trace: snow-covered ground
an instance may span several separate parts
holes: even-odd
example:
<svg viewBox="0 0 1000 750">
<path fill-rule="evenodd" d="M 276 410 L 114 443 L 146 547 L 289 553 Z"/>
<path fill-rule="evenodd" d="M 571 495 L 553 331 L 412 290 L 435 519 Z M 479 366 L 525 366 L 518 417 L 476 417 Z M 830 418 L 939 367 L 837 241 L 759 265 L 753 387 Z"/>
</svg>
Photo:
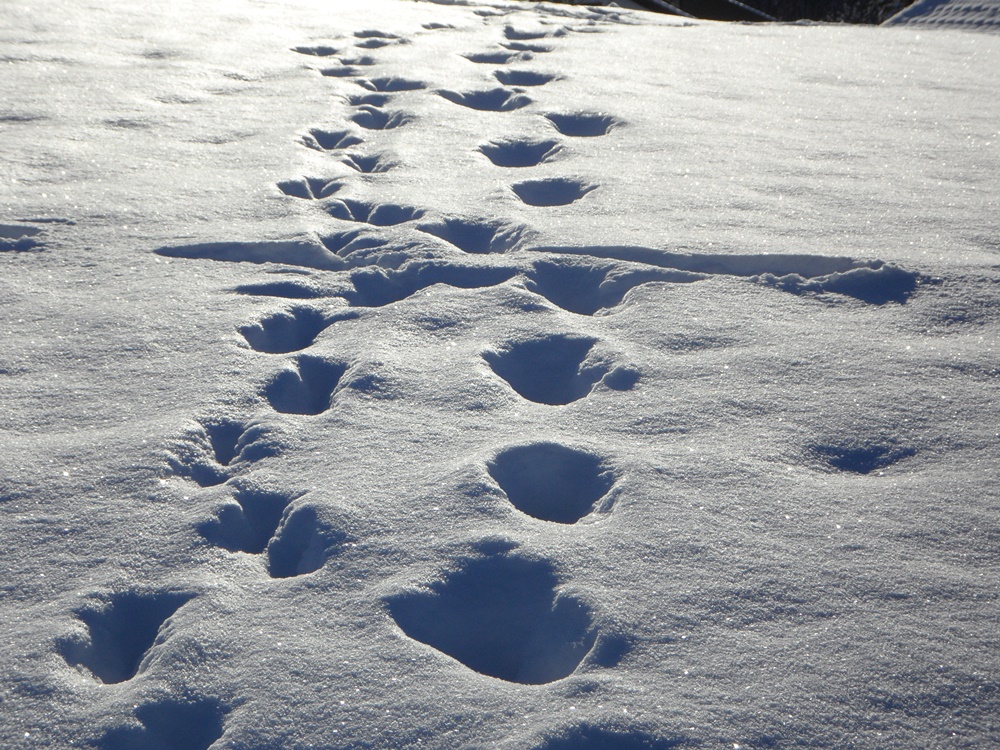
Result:
<svg viewBox="0 0 1000 750">
<path fill-rule="evenodd" d="M 290 750 L 302 748 L 986 748 L 999 744 L 997 465 L 1000 279 L 1000 36 L 924 29 L 703 23 L 633 12 L 550 5 L 461 6 L 387 0 L 10 2 L 0 5 L 0 448 L 0 746 L 116 750 Z"/>
</svg>

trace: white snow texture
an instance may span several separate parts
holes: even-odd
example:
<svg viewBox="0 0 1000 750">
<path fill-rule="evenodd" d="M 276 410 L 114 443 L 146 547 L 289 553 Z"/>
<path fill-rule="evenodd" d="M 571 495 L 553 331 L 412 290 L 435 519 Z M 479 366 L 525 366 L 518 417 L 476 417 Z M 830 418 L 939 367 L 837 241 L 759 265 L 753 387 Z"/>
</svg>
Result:
<svg viewBox="0 0 1000 750">
<path fill-rule="evenodd" d="M 1000 298 L 1000 51 L 997 36 L 939 29 L 708 23 L 610 7 L 501 2 L 486 5 L 388 0 L 299 0 L 149 3 L 17 0 L 0 5 L 0 404 L 0 528 L 4 535 L 0 609 L 0 747 L 138 750 L 812 748 L 983 748 L 1000 746 L 997 624 Z"/>
</svg>

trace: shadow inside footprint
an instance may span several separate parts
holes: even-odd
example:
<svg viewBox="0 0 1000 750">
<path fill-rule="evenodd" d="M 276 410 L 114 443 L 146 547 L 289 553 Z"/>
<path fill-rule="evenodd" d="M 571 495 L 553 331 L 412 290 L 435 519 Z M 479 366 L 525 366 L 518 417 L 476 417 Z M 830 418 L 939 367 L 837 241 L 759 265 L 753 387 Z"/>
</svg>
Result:
<svg viewBox="0 0 1000 750">
<path fill-rule="evenodd" d="M 198 530 L 206 540 L 231 552 L 262 553 L 278 527 L 285 509 L 296 497 L 291 494 L 267 491 L 251 486 L 239 488 L 234 494 L 233 501 L 223 506 L 215 518 L 202 524 Z"/>
<path fill-rule="evenodd" d="M 420 591 L 398 595 L 386 601 L 389 612 L 405 634 L 450 656 L 476 672 L 510 682 L 525 684 L 546 684 L 563 678 L 573 673 L 594 645 L 597 634 L 589 608 L 584 603 L 557 590 L 559 582 L 551 563 L 521 556 L 504 554 L 464 560 L 458 569 Z"/>
<path fill-rule="evenodd" d="M 493 74 L 501 84 L 509 86 L 537 86 L 545 84 L 556 79 L 557 75 L 525 70 L 498 70 Z"/>
<path fill-rule="evenodd" d="M 541 520 L 564 524 L 572 524 L 594 511 L 598 504 L 609 492 L 614 482 L 614 475 L 598 456 L 554 443 L 538 443 L 508 448 L 497 455 L 488 465 L 488 470 L 514 507 L 525 514 Z"/>
<path fill-rule="evenodd" d="M 336 55 L 339 49 L 325 45 L 316 45 L 314 46 L 297 46 L 292 48 L 292 50 L 298 53 L 306 55 L 323 57 Z"/>
<path fill-rule="evenodd" d="M 324 178 L 315 178 L 307 177 L 302 179 L 278 182 L 277 186 L 285 195 L 303 199 L 322 199 L 330 196 L 337 192 L 343 185 L 337 181 Z"/>
<path fill-rule="evenodd" d="M 690 744 L 683 739 L 673 738 L 661 739 L 639 730 L 619 729 L 585 725 L 580 725 L 564 731 L 537 746 L 532 750 L 673 750 Z"/>
<path fill-rule="evenodd" d="M 486 156 L 496 166 L 515 168 L 531 167 L 552 160 L 561 150 L 561 146 L 557 140 L 538 140 L 522 138 L 524 139 L 495 140 L 479 146 L 478 150 Z"/>
<path fill-rule="evenodd" d="M 332 406 L 332 400 L 336 387 L 347 368 L 345 364 L 307 355 L 300 355 L 265 386 L 263 393 L 274 410 L 281 413 L 307 415 L 317 415 L 326 411 Z"/>
<path fill-rule="evenodd" d="M 549 113 L 544 115 L 562 135 L 574 137 L 596 137 L 606 135 L 613 129 L 621 125 L 622 121 L 612 116 L 599 113 L 573 113 L 569 114 Z"/>
<path fill-rule="evenodd" d="M 345 149 L 363 143 L 363 139 L 348 131 L 327 131 L 319 129 L 310 129 L 301 139 L 302 144 L 315 150 L 326 151 Z"/>
<path fill-rule="evenodd" d="M 380 204 L 364 202 L 351 199 L 339 199 L 332 202 L 328 207 L 329 214 L 336 218 L 349 221 L 369 224 L 375 226 L 392 226 L 417 219 L 423 216 L 424 210 L 392 204 Z"/>
<path fill-rule="evenodd" d="M 417 229 L 446 241 L 464 252 L 473 254 L 504 253 L 520 248 L 530 233 L 526 227 L 514 225 L 498 220 L 474 220 L 459 218 L 447 218 L 438 222 L 417 225 Z"/>
<path fill-rule="evenodd" d="M 880 444 L 851 443 L 838 445 L 816 445 L 810 446 L 811 451 L 822 459 L 830 466 L 838 470 L 859 474 L 868 474 L 886 468 L 895 463 L 916 454 L 916 450 L 912 448 L 893 444 Z"/>
<path fill-rule="evenodd" d="M 483 356 L 493 371 L 507 382 L 521 397 L 537 403 L 552 405 L 565 405 L 587 396 L 595 385 L 607 374 L 610 368 L 607 364 L 598 362 L 588 365 L 584 363 L 597 339 L 567 335 L 553 335 L 513 343 L 495 352 L 487 352 Z"/>
<path fill-rule="evenodd" d="M 567 205 L 576 201 L 595 189 L 597 185 L 585 183 L 579 180 L 568 178 L 552 178 L 548 179 L 522 181 L 511 186 L 512 190 L 525 204 L 538 207 L 547 207 Z"/>
<path fill-rule="evenodd" d="M 426 88 L 426 84 L 421 81 L 392 76 L 385 76 L 368 79 L 357 80 L 357 84 L 371 91 L 375 92 L 388 93 L 417 90 Z"/>
<path fill-rule="evenodd" d="M 480 64 L 506 64 L 520 56 L 518 52 L 500 50 L 492 52 L 474 53 L 463 55 L 469 61 Z"/>
<path fill-rule="evenodd" d="M 703 276 L 683 271 L 654 268 L 617 271 L 613 266 L 598 266 L 568 261 L 538 261 L 526 273 L 525 287 L 530 291 L 540 295 L 563 309 L 582 315 L 592 315 L 599 310 L 613 307 L 619 304 L 630 290 L 639 285 L 655 281 L 678 283 L 690 283 L 703 279 Z"/>
<path fill-rule="evenodd" d="M 267 546 L 267 563 L 269 575 L 274 578 L 288 578 L 311 573 L 319 570 L 332 555 L 336 554 L 347 539 L 345 534 L 333 531 L 320 521 L 315 508 L 307 506 L 301 506 L 286 512 L 277 533 Z"/>
<path fill-rule="evenodd" d="M 358 172 L 366 174 L 384 173 L 398 166 L 399 162 L 384 154 L 378 154 L 366 155 L 355 153 L 347 153 L 341 160 L 344 164 Z"/>
<path fill-rule="evenodd" d="M 180 700 L 171 699 L 136 706 L 134 712 L 140 726 L 117 727 L 106 732 L 96 746 L 97 750 L 206 750 L 222 736 L 227 709 L 216 699 Z"/>
<path fill-rule="evenodd" d="M 437 93 L 444 98 L 456 104 L 481 111 L 512 111 L 526 106 L 532 102 L 530 98 L 523 94 L 502 88 L 494 88 L 485 90 L 466 92 L 458 92 L 447 90 L 438 90 Z"/>
<path fill-rule="evenodd" d="M 65 639 L 59 645 L 60 651 L 69 664 L 83 667 L 104 684 L 115 684 L 129 680 L 137 674 L 146 655 L 153 647 L 162 626 L 182 606 L 195 596 L 189 593 L 171 592 L 139 593 L 125 592 L 112 596 L 103 609 L 97 610 L 85 609 L 77 612 L 77 616 L 87 627 L 89 637 L 82 641 L 76 638 Z"/>
<path fill-rule="evenodd" d="M 326 328 L 329 322 L 326 316 L 315 308 L 300 306 L 271 314 L 254 323 L 241 326 L 238 330 L 253 350 L 268 353 L 286 353 L 303 349 L 311 345 L 318 334 Z"/>
<path fill-rule="evenodd" d="M 397 128 L 413 121 L 415 117 L 408 113 L 400 111 L 387 111 L 368 105 L 364 105 L 350 119 L 361 127 L 371 130 L 388 130 Z"/>
</svg>

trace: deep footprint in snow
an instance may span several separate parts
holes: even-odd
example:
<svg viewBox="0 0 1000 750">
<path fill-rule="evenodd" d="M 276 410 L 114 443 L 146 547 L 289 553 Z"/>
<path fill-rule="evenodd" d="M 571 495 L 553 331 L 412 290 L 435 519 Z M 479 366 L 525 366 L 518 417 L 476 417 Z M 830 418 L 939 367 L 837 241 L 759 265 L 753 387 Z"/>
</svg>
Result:
<svg viewBox="0 0 1000 750">
<path fill-rule="evenodd" d="M 418 592 L 405 593 L 390 598 L 385 602 L 391 615 L 405 634 L 446 654 L 476 672 L 510 682 L 526 684 L 546 684 L 566 677 L 573 673 L 594 645 L 597 633 L 590 610 L 583 602 L 559 591 L 559 580 L 551 563 L 514 554 L 496 554 L 464 560 L 457 569 Z"/>
<path fill-rule="evenodd" d="M 316 45 L 314 46 L 297 46 L 292 48 L 292 50 L 298 53 L 306 55 L 324 57 L 336 55 L 338 53 L 338 49 L 327 45 Z"/>
<path fill-rule="evenodd" d="M 500 167 L 517 168 L 532 167 L 551 160 L 561 151 L 562 147 L 557 140 L 519 139 L 511 139 L 495 140 L 479 146 L 478 150 L 490 159 L 493 164 Z"/>
<path fill-rule="evenodd" d="M 811 445 L 810 451 L 836 470 L 866 475 L 886 468 L 917 453 L 913 447 L 902 446 L 891 443 L 875 443 L 851 442 L 837 445 Z"/>
<path fill-rule="evenodd" d="M 350 106 L 357 107 L 361 107 L 365 106 L 379 108 L 384 107 L 388 102 L 392 100 L 392 96 L 388 94 L 372 93 L 367 94 L 353 95 L 348 95 L 346 100 Z"/>
<path fill-rule="evenodd" d="M 228 709 L 215 699 L 196 699 L 186 698 L 182 700 L 166 700 L 136 706 L 134 710 L 137 723 L 108 730 L 96 745 L 101 750 L 206 750 L 222 736 L 224 729 L 224 720 Z"/>
<path fill-rule="evenodd" d="M 482 266 L 462 266 L 446 263 L 409 263 L 397 272 L 381 269 L 367 269 L 353 273 L 351 277 L 354 290 L 343 295 L 352 306 L 363 307 L 380 307 L 406 299 L 421 290 L 436 284 L 443 284 L 458 288 L 484 288 L 502 283 L 513 277 L 517 271 L 513 268 Z"/>
<path fill-rule="evenodd" d="M 421 209 L 393 204 L 380 204 L 348 199 L 334 200 L 328 207 L 328 212 L 334 217 L 342 220 L 369 224 L 376 226 L 392 226 L 421 218 L 425 212 Z"/>
<path fill-rule="evenodd" d="M 274 535 L 281 521 L 284 509 L 298 497 L 288 493 L 268 491 L 249 485 L 236 489 L 232 501 L 221 508 L 213 519 L 200 525 L 198 531 L 208 541 L 231 552 L 262 553 Z"/>
<path fill-rule="evenodd" d="M 388 155 L 383 153 L 370 154 L 348 153 L 342 157 L 341 161 L 350 168 L 360 173 L 367 174 L 374 174 L 387 172 L 399 165 L 399 162 Z"/>
<path fill-rule="evenodd" d="M 385 247 L 389 241 L 372 233 L 360 230 L 335 233 L 319 238 L 325 248 L 341 257 L 348 257 L 357 252 L 370 249 Z"/>
<path fill-rule="evenodd" d="M 318 415 L 331 408 L 335 390 L 347 368 L 346 364 L 308 355 L 300 355 L 284 369 L 274 376 L 264 389 L 263 394 L 274 410 L 281 413 L 305 415 Z"/>
<path fill-rule="evenodd" d="M 566 114 L 554 113 L 548 113 L 544 115 L 561 134 L 572 137 L 595 137 L 607 135 L 611 130 L 622 125 L 622 121 L 612 116 L 600 113 L 583 113 Z"/>
<path fill-rule="evenodd" d="M 27 225 L 0 224 L 0 252 L 10 251 L 21 252 L 39 250 L 44 246 L 35 238 L 43 231 L 39 228 Z"/>
<path fill-rule="evenodd" d="M 555 49 L 552 45 L 514 41 L 510 41 L 505 43 L 501 43 L 501 46 L 511 51 L 533 53 L 546 53 L 551 52 Z"/>
<path fill-rule="evenodd" d="M 592 726 L 584 724 L 564 731 L 540 745 L 535 746 L 532 750 L 671 750 L 689 745 L 684 739 L 667 739 L 659 738 L 642 731 Z"/>
<path fill-rule="evenodd" d="M 477 53 L 471 53 L 462 56 L 471 62 L 479 64 L 507 64 L 516 59 L 521 59 L 521 53 L 513 51 L 507 51 L 502 50 L 496 51 Z"/>
<path fill-rule="evenodd" d="M 329 558 L 336 555 L 347 540 L 346 534 L 334 531 L 320 522 L 315 507 L 301 506 L 286 512 L 276 533 L 267 546 L 267 573 L 274 578 L 288 578 L 311 573 L 320 569 Z"/>
<path fill-rule="evenodd" d="M 573 524 L 598 509 L 605 511 L 610 510 L 610 500 L 603 503 L 615 481 L 614 473 L 599 456 L 554 443 L 536 443 L 505 449 L 488 463 L 487 469 L 514 507 L 525 514 L 541 520 L 564 524 Z"/>
<path fill-rule="evenodd" d="M 334 321 L 315 308 L 299 306 L 267 315 L 254 323 L 241 326 L 238 330 L 254 351 L 269 353 L 285 353 L 302 350 L 311 345 L 318 334 Z"/>
<path fill-rule="evenodd" d="M 505 253 L 519 249 L 532 235 L 531 230 L 523 226 L 510 224 L 501 220 L 471 219 L 454 217 L 431 223 L 418 224 L 417 229 L 442 239 L 466 253 L 474 254 Z"/>
<path fill-rule="evenodd" d="M 600 310 L 611 308 L 619 304 L 630 290 L 642 284 L 657 281 L 676 283 L 690 283 L 707 278 L 703 275 L 683 271 L 663 269 L 637 269 L 616 271 L 614 266 L 596 266 L 565 261 L 537 261 L 526 273 L 525 287 L 567 311 L 583 315 L 592 315 Z"/>
<path fill-rule="evenodd" d="M 483 90 L 464 92 L 458 92 L 445 89 L 436 91 L 440 96 L 456 104 L 481 111 L 508 112 L 524 107 L 533 102 L 530 98 L 521 93 L 502 88 L 495 88 Z"/>
<path fill-rule="evenodd" d="M 565 405 L 587 396 L 596 384 L 603 381 L 607 386 L 616 390 L 629 390 L 639 379 L 635 373 L 624 368 L 613 368 L 605 361 L 586 362 L 597 339 L 582 336 L 553 335 L 544 337 L 514 342 L 494 351 L 484 353 L 483 357 L 495 373 L 506 381 L 520 396 L 533 402 L 550 405 Z"/>
<path fill-rule="evenodd" d="M 504 26 L 504 35 L 506 39 L 514 41 L 520 41 L 535 40 L 553 36 L 561 36 L 565 35 L 565 30 L 561 27 L 551 32 L 543 29 L 519 29 L 511 25 Z"/>
<path fill-rule="evenodd" d="M 59 642 L 59 650 L 70 665 L 83 667 L 103 684 L 116 684 L 129 680 L 139 672 L 142 662 L 153 647 L 162 628 L 169 618 L 195 596 L 189 593 L 173 592 L 139 593 L 125 592 L 111 596 L 102 609 L 81 609 L 76 614 L 78 619 L 86 625 L 88 633 L 86 638 L 70 637 Z"/>
<path fill-rule="evenodd" d="M 361 79 L 355 82 L 369 91 L 381 93 L 389 93 L 418 90 L 426 88 L 426 84 L 421 81 L 392 76 L 384 76 L 370 79 Z"/>
<path fill-rule="evenodd" d="M 494 75 L 499 82 L 506 86 L 538 86 L 543 85 L 557 79 L 558 75 L 526 70 L 499 70 L 495 71 Z"/>
<path fill-rule="evenodd" d="M 345 65 L 344 65 L 320 69 L 320 73 L 324 76 L 342 78 L 355 76 L 359 75 L 361 71 L 354 67 Z"/>
<path fill-rule="evenodd" d="M 539 207 L 549 207 L 567 205 L 578 200 L 597 188 L 597 185 L 586 183 L 580 180 L 569 178 L 550 178 L 538 180 L 528 180 L 513 184 L 511 188 L 521 201 L 528 205 Z"/>
<path fill-rule="evenodd" d="M 386 111 L 380 108 L 364 104 L 361 109 L 349 118 L 360 127 L 371 130 L 388 130 L 398 128 L 416 120 L 414 115 L 401 111 Z"/>
<path fill-rule="evenodd" d="M 286 195 L 302 199 L 323 199 L 329 197 L 338 191 L 343 186 L 339 181 L 323 178 L 306 177 L 298 180 L 288 180 L 277 183 L 277 187 Z"/>
<path fill-rule="evenodd" d="M 233 474 L 233 465 L 237 460 L 251 462 L 274 454 L 278 448 L 266 437 L 262 427 L 227 418 L 203 420 L 181 440 L 174 445 L 168 457 L 168 465 L 174 474 L 193 480 L 200 486 L 207 487 L 218 485 L 228 480 Z"/>
<path fill-rule="evenodd" d="M 356 66 L 369 67 L 374 65 L 378 62 L 375 58 L 368 55 L 360 55 L 360 56 L 349 58 L 343 57 L 339 59 L 341 63 L 348 66 Z"/>
<path fill-rule="evenodd" d="M 364 139 L 347 130 L 330 131 L 314 128 L 301 137 L 300 142 L 309 148 L 320 151 L 330 151 L 346 149 L 364 142 Z"/>
</svg>

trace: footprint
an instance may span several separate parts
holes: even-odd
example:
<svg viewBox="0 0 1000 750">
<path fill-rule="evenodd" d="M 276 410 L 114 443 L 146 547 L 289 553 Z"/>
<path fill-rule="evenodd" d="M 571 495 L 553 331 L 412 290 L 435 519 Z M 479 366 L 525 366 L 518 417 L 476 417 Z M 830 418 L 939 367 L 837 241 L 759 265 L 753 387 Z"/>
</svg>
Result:
<svg viewBox="0 0 1000 750">
<path fill-rule="evenodd" d="M 858 267 L 809 278 L 799 274 L 791 274 L 783 276 L 767 273 L 755 276 L 754 280 L 762 284 L 775 287 L 797 295 L 832 293 L 851 297 L 867 303 L 880 306 L 892 302 L 904 304 L 923 280 L 921 276 L 892 264 L 876 261 L 865 264 L 861 262 Z"/>
<path fill-rule="evenodd" d="M 206 750 L 224 734 L 224 718 L 229 710 L 215 699 L 187 697 L 183 700 L 166 700 L 136 706 L 134 710 L 136 722 L 107 731 L 97 743 L 100 750 Z"/>
<path fill-rule="evenodd" d="M 558 31 L 554 32 L 549 32 L 542 29 L 518 29 L 509 24 L 504 27 L 504 35 L 506 39 L 514 41 L 523 41 L 540 39 L 550 36 L 559 35 Z"/>
<path fill-rule="evenodd" d="M 35 238 L 42 232 L 41 228 L 25 225 L 0 224 L 0 252 L 10 251 L 23 252 L 37 250 L 44 246 Z"/>
<path fill-rule="evenodd" d="M 582 112 L 569 114 L 549 113 L 544 115 L 562 135 L 574 137 L 596 137 L 605 135 L 615 128 L 625 124 L 620 120 L 612 116 L 600 113 L 586 113 Z"/>
<path fill-rule="evenodd" d="M 562 147 L 557 140 L 536 140 L 523 138 L 521 139 L 495 140 L 477 147 L 479 151 L 489 158 L 494 165 L 514 168 L 531 167 L 552 160 L 561 151 Z"/>
<path fill-rule="evenodd" d="M 522 59 L 521 54 L 515 51 L 492 51 L 494 52 L 473 53 L 461 55 L 471 62 L 481 64 L 507 64 L 516 59 Z"/>
<path fill-rule="evenodd" d="M 837 470 L 866 475 L 886 468 L 917 453 L 913 447 L 900 446 L 892 442 L 886 443 L 854 441 L 841 444 L 813 445 L 809 447 L 811 452 L 831 467 Z"/>
<path fill-rule="evenodd" d="M 363 105 L 358 112 L 351 116 L 351 120 L 361 127 L 371 130 L 386 130 L 398 128 L 417 119 L 414 115 L 400 111 L 385 111 L 379 108 L 367 105 Z"/>
<path fill-rule="evenodd" d="M 281 281 L 239 285 L 231 290 L 238 294 L 256 296 L 264 296 L 291 299 L 316 299 L 328 296 L 325 292 L 313 286 L 297 282 Z"/>
<path fill-rule="evenodd" d="M 316 336 L 330 325 L 334 321 L 315 308 L 300 306 L 271 314 L 254 323 L 241 326 L 238 330 L 253 350 L 266 353 L 287 353 L 304 349 L 312 344 Z"/>
<path fill-rule="evenodd" d="M 350 58 L 343 57 L 339 59 L 341 63 L 346 66 L 361 66 L 366 67 L 375 65 L 377 62 L 375 58 L 367 55 L 363 55 Z"/>
<path fill-rule="evenodd" d="M 215 518 L 201 525 L 198 530 L 206 540 L 229 551 L 259 554 L 263 552 L 279 526 L 284 509 L 298 497 L 288 493 L 266 491 L 254 486 L 245 486 L 236 490 L 232 501 L 222 507 Z"/>
<path fill-rule="evenodd" d="M 523 94 L 502 88 L 466 92 L 456 92 L 448 90 L 438 90 L 437 93 L 444 98 L 459 105 L 482 111 L 512 111 L 526 106 L 533 102 L 530 98 Z"/>
<path fill-rule="evenodd" d="M 389 613 L 407 636 L 441 651 L 476 672 L 510 682 L 525 684 L 547 684 L 566 677 L 573 673 L 595 644 L 597 633 L 590 610 L 583 602 L 559 591 L 559 580 L 551 563 L 516 554 L 494 554 L 462 560 L 456 569 L 416 592 L 400 594 L 385 600 Z"/>
<path fill-rule="evenodd" d="M 619 304 L 627 293 L 636 286 L 655 281 L 675 283 L 690 283 L 703 280 L 706 276 L 683 271 L 659 269 L 616 270 L 614 266 L 600 266 L 584 265 L 561 261 L 538 261 L 526 272 L 527 280 L 525 285 L 528 290 L 544 297 L 554 304 L 568 311 L 583 315 L 592 315 L 599 310 L 613 307 Z"/>
<path fill-rule="evenodd" d="M 448 30 L 457 28 L 454 25 L 440 22 L 431 22 L 422 24 L 422 28 L 429 30 Z"/>
<path fill-rule="evenodd" d="M 338 199 L 331 203 L 328 209 L 331 216 L 342 220 L 365 223 L 377 226 L 393 226 L 420 218 L 426 213 L 420 209 L 392 204 L 380 204 L 370 203 L 349 199 Z"/>
<path fill-rule="evenodd" d="M 526 227 L 510 224 L 500 220 L 474 220 L 459 218 L 447 218 L 437 222 L 417 225 L 419 230 L 437 237 L 453 245 L 464 252 L 473 254 L 504 253 L 519 249 L 532 234 Z"/>
<path fill-rule="evenodd" d="M 307 177 L 302 179 L 284 181 L 277 183 L 277 187 L 286 195 L 303 199 L 321 199 L 331 196 L 341 188 L 342 184 L 334 180 Z"/>
<path fill-rule="evenodd" d="M 506 43 L 501 43 L 501 46 L 509 50 L 518 52 L 541 53 L 546 53 L 554 51 L 554 46 L 550 45 L 515 41 L 511 41 Z"/>
<path fill-rule="evenodd" d="M 292 50 L 298 53 L 306 55 L 324 57 L 336 55 L 339 51 L 335 48 L 327 45 L 316 45 L 314 46 L 297 46 L 292 48 Z"/>
<path fill-rule="evenodd" d="M 300 355 L 270 380 L 262 392 L 274 410 L 281 413 L 305 415 L 318 415 L 331 408 L 335 390 L 341 378 L 348 368 L 345 364 L 309 355 Z"/>
<path fill-rule="evenodd" d="M 501 84 L 511 86 L 537 86 L 542 85 L 557 79 L 558 75 L 526 70 L 496 70 L 494 75 Z"/>
<path fill-rule="evenodd" d="M 278 447 L 267 438 L 264 429 L 258 425 L 225 418 L 202 421 L 183 438 L 174 445 L 168 456 L 168 465 L 175 475 L 191 479 L 202 487 L 214 486 L 226 482 L 233 474 L 231 465 L 237 460 L 255 461 L 274 454 Z"/>
<path fill-rule="evenodd" d="M 464 267 L 448 263 L 436 264 L 432 263 L 422 264 L 410 262 L 401 271 L 389 271 L 382 269 L 367 269 L 353 273 L 351 279 L 354 290 L 343 295 L 350 305 L 358 307 L 379 307 L 406 299 L 421 290 L 435 284 L 444 284 L 458 288 L 484 288 L 505 282 L 516 274 L 516 269 L 484 266 L 472 266 Z"/>
<path fill-rule="evenodd" d="M 392 76 L 386 76 L 369 79 L 360 79 L 355 83 L 370 91 L 384 93 L 388 93 L 418 90 L 426 88 L 426 84 L 421 81 Z"/>
<path fill-rule="evenodd" d="M 320 569 L 330 557 L 338 553 L 348 538 L 343 533 L 335 532 L 319 522 L 315 508 L 308 506 L 301 506 L 288 511 L 287 509 L 275 536 L 266 547 L 268 574 L 273 578 L 289 578 L 314 572 Z"/>
<path fill-rule="evenodd" d="M 605 512 L 611 509 L 612 500 L 606 498 L 615 481 L 614 475 L 601 458 L 595 455 L 553 443 L 537 443 L 509 448 L 497 455 L 488 465 L 489 472 L 515 508 L 525 514 L 541 520 L 564 524 L 573 524 L 597 509 Z"/>
<path fill-rule="evenodd" d="M 384 173 L 398 166 L 399 162 L 384 154 L 377 154 L 365 155 L 357 153 L 348 153 L 340 160 L 349 167 L 361 173 L 369 174 Z"/>
<path fill-rule="evenodd" d="M 333 67 L 320 69 L 320 73 L 326 77 L 335 77 L 339 78 L 350 77 L 360 75 L 361 71 L 352 66 L 344 65 Z"/>
<path fill-rule="evenodd" d="M 153 593 L 126 592 L 113 595 L 98 609 L 80 609 L 75 615 L 87 628 L 87 637 L 73 636 L 59 642 L 59 651 L 70 665 L 83 668 L 104 684 L 117 684 L 131 679 L 140 671 L 145 657 L 159 640 L 161 630 L 170 617 L 195 595 L 190 593 L 162 591 Z"/>
<path fill-rule="evenodd" d="M 494 352 L 484 353 L 484 358 L 494 372 L 503 379 L 522 397 L 533 402 L 550 405 L 565 405 L 589 395 L 595 385 L 601 381 L 616 390 L 627 390 L 635 384 L 638 376 L 624 368 L 613 369 L 605 362 L 587 359 L 597 339 L 568 335 L 553 335 L 511 343 Z"/>
<path fill-rule="evenodd" d="M 350 106 L 357 107 L 365 106 L 376 107 L 383 107 L 393 98 L 389 95 L 385 94 L 376 94 L 357 95 L 349 95 L 346 100 Z"/>
<path fill-rule="evenodd" d="M 547 179 L 522 181 L 511 186 L 516 195 L 526 204 L 539 207 L 546 207 L 567 205 L 576 201 L 595 189 L 597 185 L 585 183 L 579 180 L 568 178 L 551 178 Z"/>
<path fill-rule="evenodd" d="M 644 731 L 594 726 L 583 724 L 563 731 L 539 745 L 535 746 L 532 750 L 676 750 L 691 745 L 685 738 L 659 738 Z"/>
<path fill-rule="evenodd" d="M 385 239 L 378 236 L 359 230 L 331 234 L 320 239 L 321 243 L 330 251 L 342 257 L 347 257 L 358 251 L 383 247 L 389 242 Z"/>
<path fill-rule="evenodd" d="M 345 149 L 363 143 L 363 139 L 349 131 L 328 131 L 317 129 L 312 129 L 300 139 L 302 144 L 315 150 L 324 151 L 329 151 Z"/>
</svg>

